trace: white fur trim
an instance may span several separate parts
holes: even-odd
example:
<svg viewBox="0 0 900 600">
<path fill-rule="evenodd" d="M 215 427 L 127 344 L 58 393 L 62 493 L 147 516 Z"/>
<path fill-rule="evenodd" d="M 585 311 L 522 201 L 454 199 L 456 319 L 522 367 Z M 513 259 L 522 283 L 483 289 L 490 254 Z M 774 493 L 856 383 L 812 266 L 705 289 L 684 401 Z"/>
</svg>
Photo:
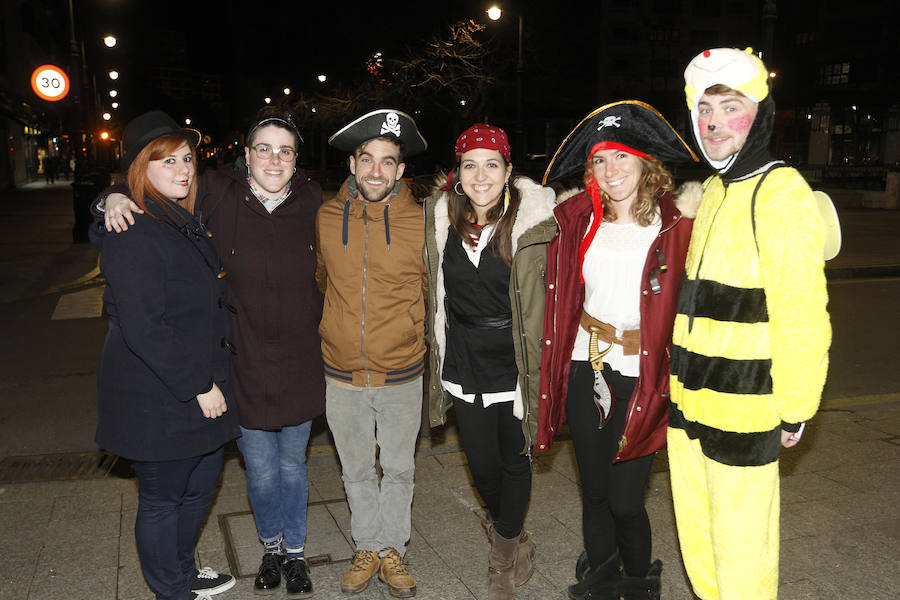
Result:
<svg viewBox="0 0 900 600">
<path fill-rule="evenodd" d="M 550 188 L 544 187 L 525 177 L 519 177 L 513 183 L 520 194 L 520 203 L 511 234 L 513 255 L 517 250 L 519 238 L 531 228 L 552 217 L 555 204 L 555 192 Z M 446 318 L 444 301 L 445 291 L 442 266 L 445 250 L 449 235 L 448 195 L 444 191 L 435 203 L 434 213 L 435 239 L 438 256 L 437 272 L 435 274 L 434 291 L 437 304 L 434 317 L 434 335 L 440 361 L 439 373 L 442 371 L 446 344 L 445 330 L 446 326 Z M 524 405 L 518 379 L 513 406 L 513 413 L 520 421 L 524 416 Z"/>
</svg>

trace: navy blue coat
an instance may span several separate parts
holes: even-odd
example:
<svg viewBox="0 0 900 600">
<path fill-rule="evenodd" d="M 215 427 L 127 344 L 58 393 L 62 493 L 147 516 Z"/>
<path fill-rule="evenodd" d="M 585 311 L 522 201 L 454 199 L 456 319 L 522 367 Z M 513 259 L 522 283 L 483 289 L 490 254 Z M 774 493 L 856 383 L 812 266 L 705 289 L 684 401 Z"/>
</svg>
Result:
<svg viewBox="0 0 900 600">
<path fill-rule="evenodd" d="M 122 234 L 106 235 L 101 222 L 92 227 L 91 238 L 101 251 L 101 269 L 108 283 L 103 298 L 109 317 L 109 329 L 98 369 L 99 407 L 96 441 L 102 448 L 133 460 L 162 461 L 204 455 L 240 435 L 232 386 L 230 324 L 217 252 L 203 227 L 182 208 L 168 203 L 174 219 L 170 220 L 156 202 L 148 201 L 147 208 L 161 219 L 135 214 L 135 224 Z M 218 419 L 204 417 L 195 396 L 210 389 L 213 380 L 225 395 L 228 411 Z"/>
</svg>

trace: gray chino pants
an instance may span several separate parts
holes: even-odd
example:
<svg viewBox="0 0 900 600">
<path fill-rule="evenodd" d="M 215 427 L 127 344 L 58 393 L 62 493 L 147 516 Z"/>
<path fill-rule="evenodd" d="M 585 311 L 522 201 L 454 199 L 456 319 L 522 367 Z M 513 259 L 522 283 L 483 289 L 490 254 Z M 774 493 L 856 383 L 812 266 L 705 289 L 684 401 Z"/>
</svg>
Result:
<svg viewBox="0 0 900 600">
<path fill-rule="evenodd" d="M 411 507 L 414 483 L 414 452 L 421 421 L 422 377 L 401 385 L 351 390 L 326 383 L 326 414 L 329 427 L 333 435 L 343 471 L 342 477 L 351 514 L 351 532 L 358 550 L 378 551 L 392 546 L 403 556 L 411 529 Z M 376 444 L 380 448 L 379 461 L 382 471 L 380 486 L 376 470 Z"/>
</svg>

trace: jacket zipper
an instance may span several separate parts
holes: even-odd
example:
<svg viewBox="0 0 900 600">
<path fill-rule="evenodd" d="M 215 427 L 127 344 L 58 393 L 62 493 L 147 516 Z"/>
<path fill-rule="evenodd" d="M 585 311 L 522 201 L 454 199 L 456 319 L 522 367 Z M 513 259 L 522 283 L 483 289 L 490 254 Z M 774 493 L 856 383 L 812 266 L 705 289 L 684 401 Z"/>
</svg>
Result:
<svg viewBox="0 0 900 600">
<path fill-rule="evenodd" d="M 370 386 L 370 376 L 368 369 L 366 350 L 366 317 L 367 273 L 368 252 L 369 240 L 369 222 L 367 214 L 367 210 L 368 202 L 364 202 L 363 207 L 364 241 L 364 249 L 362 270 L 361 319 L 361 353 L 362 369 L 366 374 L 366 387 Z"/>
<path fill-rule="evenodd" d="M 630 406 L 623 429 L 623 432 L 618 443 L 618 449 L 616 458 L 617 460 L 628 442 L 627 437 L 635 408 L 635 403 L 631 403 L 629 398 Z M 661 239 L 663 234 L 671 230 L 684 216 L 679 212 L 677 218 L 673 220 L 672 225 L 660 231 L 656 239 L 660 240 L 660 244 L 655 244 L 648 250 L 648 259 L 655 251 L 661 245 Z M 633 395 L 638 392 L 642 383 L 642 379 L 639 368 L 639 375 Z"/>
</svg>

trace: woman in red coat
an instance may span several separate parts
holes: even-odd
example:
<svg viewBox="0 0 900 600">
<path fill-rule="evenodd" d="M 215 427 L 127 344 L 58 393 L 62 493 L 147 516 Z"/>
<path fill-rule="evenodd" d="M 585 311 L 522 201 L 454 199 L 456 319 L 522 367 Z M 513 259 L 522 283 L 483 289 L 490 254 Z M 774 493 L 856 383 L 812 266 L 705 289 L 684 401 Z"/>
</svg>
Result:
<svg viewBox="0 0 900 600">
<path fill-rule="evenodd" d="M 673 196 L 673 178 L 660 161 L 697 160 L 691 151 L 655 108 L 633 100 L 609 104 L 588 115 L 564 141 L 548 167 L 545 182 L 582 171 L 586 190 L 562 196 L 554 212 L 560 230 L 548 248 L 548 285 L 544 327 L 537 451 L 550 449 L 554 433 L 567 421 L 573 439 L 583 492 L 583 533 L 585 549 L 576 566 L 577 583 L 568 587 L 569 598 L 659 598 L 660 561 L 651 564 L 651 531 L 643 499 L 655 451 L 665 445 L 670 341 L 692 222 L 700 196 L 699 184 L 691 184 L 691 192 Z"/>
</svg>

